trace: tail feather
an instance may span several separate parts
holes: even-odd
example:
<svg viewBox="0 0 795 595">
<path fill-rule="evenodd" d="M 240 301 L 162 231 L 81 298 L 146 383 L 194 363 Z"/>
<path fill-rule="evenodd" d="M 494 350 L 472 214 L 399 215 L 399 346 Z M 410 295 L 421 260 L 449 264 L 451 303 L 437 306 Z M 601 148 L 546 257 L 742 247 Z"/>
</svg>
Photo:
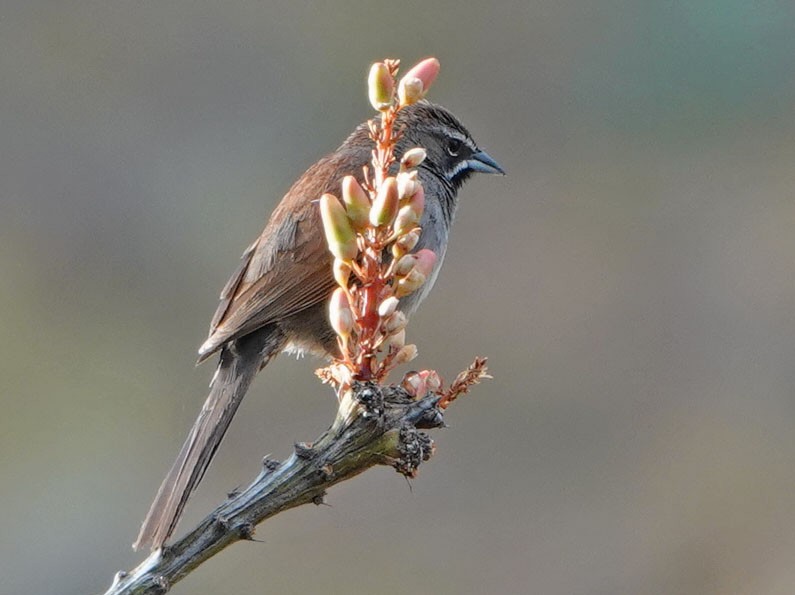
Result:
<svg viewBox="0 0 795 595">
<path fill-rule="evenodd" d="M 133 548 L 137 550 L 148 545 L 154 550 L 162 546 L 172 534 L 190 496 L 203 477 L 256 373 L 275 355 L 281 350 L 281 341 L 273 334 L 264 330 L 239 340 L 222 350 L 219 365 L 211 384 L 210 392 L 197 419 L 170 470 L 162 483 L 145 519 Z"/>
</svg>

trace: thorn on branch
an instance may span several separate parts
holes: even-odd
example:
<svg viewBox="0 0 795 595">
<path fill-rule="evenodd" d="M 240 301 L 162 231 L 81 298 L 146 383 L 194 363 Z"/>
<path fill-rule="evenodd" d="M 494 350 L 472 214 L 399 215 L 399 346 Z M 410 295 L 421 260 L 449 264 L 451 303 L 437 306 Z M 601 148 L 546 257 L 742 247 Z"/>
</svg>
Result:
<svg viewBox="0 0 795 595">
<path fill-rule="evenodd" d="M 247 522 L 238 526 L 237 531 L 238 534 L 242 540 L 251 541 L 255 541 L 254 536 L 255 530 L 255 526 L 251 523 Z"/>
<path fill-rule="evenodd" d="M 317 470 L 317 472 L 320 478 L 325 481 L 329 481 L 333 479 L 335 474 L 334 475 L 334 470 L 331 464 L 325 464 Z"/>
<path fill-rule="evenodd" d="M 225 533 L 229 531 L 231 527 L 229 521 L 226 517 L 219 515 L 215 515 L 215 522 L 217 527 L 220 532 Z"/>
<path fill-rule="evenodd" d="M 305 442 L 297 442 L 294 446 L 296 456 L 302 459 L 306 460 L 310 460 L 316 456 L 316 453 L 312 444 Z"/>
<path fill-rule="evenodd" d="M 116 573 L 115 574 L 112 582 L 111 589 L 115 588 L 120 582 L 130 574 L 127 571 L 121 570 Z"/>
<path fill-rule="evenodd" d="M 263 470 L 266 474 L 271 473 L 280 467 L 281 462 L 277 460 L 269 458 L 269 456 L 267 456 L 262 459 Z"/>
<path fill-rule="evenodd" d="M 414 423 L 415 427 L 419 429 L 430 429 L 446 427 L 442 411 L 439 407 L 439 403 L 440 399 L 438 397 L 420 403 L 421 413 Z"/>
<path fill-rule="evenodd" d="M 158 575 L 154 580 L 154 585 L 157 590 L 163 594 L 167 593 L 171 588 L 170 581 L 166 577 L 162 575 Z"/>
</svg>

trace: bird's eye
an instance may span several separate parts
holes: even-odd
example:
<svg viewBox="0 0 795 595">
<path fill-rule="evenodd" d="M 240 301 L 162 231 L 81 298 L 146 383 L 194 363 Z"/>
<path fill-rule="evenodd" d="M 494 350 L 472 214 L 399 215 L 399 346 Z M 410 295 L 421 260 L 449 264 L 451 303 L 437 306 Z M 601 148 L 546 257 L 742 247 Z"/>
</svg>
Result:
<svg viewBox="0 0 795 595">
<path fill-rule="evenodd" d="M 446 149 L 449 155 L 454 156 L 458 156 L 461 149 L 463 142 L 459 139 L 453 138 L 448 140 Z"/>
</svg>

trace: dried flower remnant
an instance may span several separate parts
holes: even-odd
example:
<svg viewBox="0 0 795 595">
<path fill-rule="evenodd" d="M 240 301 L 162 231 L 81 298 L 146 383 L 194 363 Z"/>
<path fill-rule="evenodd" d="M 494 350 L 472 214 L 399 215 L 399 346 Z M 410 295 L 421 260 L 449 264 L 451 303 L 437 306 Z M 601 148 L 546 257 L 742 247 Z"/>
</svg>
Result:
<svg viewBox="0 0 795 595">
<path fill-rule="evenodd" d="M 446 409 L 451 403 L 464 394 L 468 392 L 471 387 L 477 384 L 483 379 L 488 379 L 493 377 L 488 374 L 487 362 L 487 358 L 481 357 L 476 357 L 472 364 L 465 370 L 458 374 L 456 378 L 447 390 L 443 394 L 439 403 L 440 409 Z"/>
</svg>

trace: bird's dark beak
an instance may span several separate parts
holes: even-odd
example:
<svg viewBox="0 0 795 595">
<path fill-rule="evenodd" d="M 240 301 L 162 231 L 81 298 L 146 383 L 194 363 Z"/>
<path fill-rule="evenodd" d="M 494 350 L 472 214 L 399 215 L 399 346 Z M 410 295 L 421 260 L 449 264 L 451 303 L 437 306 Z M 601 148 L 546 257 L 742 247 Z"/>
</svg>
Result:
<svg viewBox="0 0 795 595">
<path fill-rule="evenodd" d="M 473 154 L 467 163 L 469 167 L 470 171 L 481 173 L 496 174 L 505 175 L 505 172 L 499 164 L 489 155 L 484 151 L 481 150 Z"/>
</svg>

